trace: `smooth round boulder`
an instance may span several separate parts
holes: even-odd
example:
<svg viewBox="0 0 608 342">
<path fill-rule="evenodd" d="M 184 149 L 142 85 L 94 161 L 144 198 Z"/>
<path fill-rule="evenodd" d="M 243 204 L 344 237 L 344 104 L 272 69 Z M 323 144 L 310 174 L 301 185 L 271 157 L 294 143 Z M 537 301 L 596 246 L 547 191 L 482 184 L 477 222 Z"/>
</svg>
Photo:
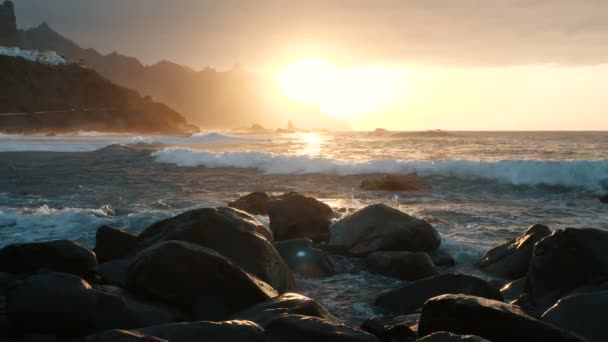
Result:
<svg viewBox="0 0 608 342">
<path fill-rule="evenodd" d="M 414 313 L 423 306 L 426 301 L 434 297 L 446 294 L 461 294 L 472 295 L 495 300 L 502 301 L 503 299 L 499 290 L 482 279 L 472 276 L 460 274 L 444 274 L 419 280 L 382 294 L 377 299 L 375 304 L 385 309 L 393 312 L 405 314 Z"/>
<path fill-rule="evenodd" d="M 92 268 L 97 265 L 97 260 L 95 254 L 91 251 L 80 245 L 70 240 L 52 240 L 54 241 L 23 243 L 17 243 L 6 246 L 0 250 L 0 272 L 19 273 L 33 272 L 43 270 L 75 274 L 81 277 L 86 277 L 90 275 Z"/>
<path fill-rule="evenodd" d="M 151 336 L 147 336 L 137 332 L 133 331 L 115 329 L 113 330 L 107 330 L 103 332 L 85 337 L 83 340 L 85 342 L 169 342 L 166 340 Z"/>
<path fill-rule="evenodd" d="M 275 247 L 281 256 L 286 262 L 294 273 L 307 277 L 316 278 L 329 276 L 333 274 L 334 270 L 334 266 L 324 251 L 313 247 L 313 242 L 309 239 L 304 238 L 300 239 L 296 239 L 280 241 L 275 242 Z"/>
<path fill-rule="evenodd" d="M 459 335 L 448 332 L 437 332 L 416 340 L 416 342 L 492 342 L 478 336 L 470 335 Z"/>
<path fill-rule="evenodd" d="M 364 190 L 394 191 L 416 191 L 427 190 L 431 188 L 428 182 L 414 174 L 398 175 L 400 174 L 392 174 L 390 175 L 385 175 L 374 178 L 364 179 L 360 184 L 360 188 Z"/>
<path fill-rule="evenodd" d="M 193 303 L 202 298 L 216 298 L 220 302 L 224 304 L 226 312 L 233 313 L 255 304 L 277 296 L 276 291 L 269 285 L 248 273 L 214 250 L 190 243 L 181 241 L 168 241 L 156 244 L 138 253 L 128 270 L 127 281 L 127 288 L 137 295 L 170 303 L 191 311 Z"/>
<path fill-rule="evenodd" d="M 267 194 L 268 193 L 256 191 L 244 196 L 234 201 L 228 203 L 228 206 L 237 209 L 241 210 L 254 215 L 268 215 L 268 211 L 267 206 L 272 197 Z"/>
<path fill-rule="evenodd" d="M 368 319 L 361 324 L 361 329 L 378 337 L 383 342 L 408 342 L 414 340 L 417 335 L 409 326 L 407 322 L 390 322 L 383 317 L 376 316 Z"/>
<path fill-rule="evenodd" d="M 293 288 L 294 282 L 290 269 L 271 243 L 262 233 L 268 229 L 253 217 L 241 211 L 231 208 L 203 208 L 185 212 L 177 216 L 160 221 L 150 226 L 138 236 L 138 249 L 143 249 L 161 241 L 175 240 L 188 242 L 212 249 L 231 260 L 246 271 L 266 282 L 282 294 Z"/>
<path fill-rule="evenodd" d="M 269 226 L 272 231 L 276 241 L 300 238 L 309 238 L 315 241 L 326 241 L 329 232 L 329 228 L 333 214 L 333 210 L 326 204 L 312 197 L 308 197 L 295 192 L 291 192 L 280 196 L 272 198 L 267 204 L 268 214 L 270 222 Z"/>
<path fill-rule="evenodd" d="M 376 273 L 409 281 L 417 280 L 437 275 L 438 273 L 430 257 L 427 253 L 419 252 L 407 252 L 391 251 L 387 252 L 381 251 L 371 253 L 366 260 L 367 269 L 372 273 Z"/>
<path fill-rule="evenodd" d="M 382 204 L 375 204 L 366 207 L 342 219 L 334 224 L 330 231 L 329 247 L 337 251 L 356 256 L 365 256 L 376 251 L 399 251 L 422 252 L 434 252 L 440 245 L 441 239 L 434 227 L 425 221 L 411 216 L 401 211 Z"/>
<path fill-rule="evenodd" d="M 479 263 L 480 268 L 485 272 L 492 275 L 509 279 L 517 279 L 523 277 L 527 274 L 532 256 L 534 247 L 537 242 L 551 233 L 550 228 L 544 225 L 536 224 L 528 228 L 525 233 L 521 236 L 489 250 L 482 257 Z"/>
<path fill-rule="evenodd" d="M 179 323 L 174 323 L 137 329 L 136 332 L 146 336 L 153 336 L 170 342 L 174 341 L 183 342 L 207 341 L 220 342 L 265 342 L 264 330 L 255 323 L 247 321 L 234 321 L 210 322 L 206 321 Z"/>
<path fill-rule="evenodd" d="M 282 315 L 270 323 L 266 329 L 267 342 L 305 342 L 316 341 L 320 342 L 324 341 L 341 342 L 381 342 L 376 336 L 340 323 L 333 322 L 316 317 L 303 316 L 299 315 Z"/>
<path fill-rule="evenodd" d="M 102 263 L 113 260 L 126 258 L 135 251 L 138 241 L 136 235 L 123 230 L 104 225 L 97 229 L 96 236 L 96 244 L 93 250 L 97 257 L 98 263 Z"/>
<path fill-rule="evenodd" d="M 518 306 L 507 304 L 497 301 L 473 296 L 448 294 L 432 298 L 425 303 L 422 312 L 419 323 L 419 336 L 425 336 L 437 332 L 445 331 L 465 335 L 475 335 L 496 342 L 510 342 L 514 341 L 525 342 L 547 341 L 558 342 L 584 342 L 582 338 L 574 334 L 538 320 L 528 315 Z"/>
</svg>

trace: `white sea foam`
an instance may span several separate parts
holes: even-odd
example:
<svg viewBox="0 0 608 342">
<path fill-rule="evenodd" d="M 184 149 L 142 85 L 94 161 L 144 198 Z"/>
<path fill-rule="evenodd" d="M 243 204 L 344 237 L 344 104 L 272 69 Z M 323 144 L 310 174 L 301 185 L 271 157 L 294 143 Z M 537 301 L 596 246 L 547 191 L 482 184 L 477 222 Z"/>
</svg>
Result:
<svg viewBox="0 0 608 342">
<path fill-rule="evenodd" d="M 182 148 L 168 148 L 152 153 L 157 162 L 186 167 L 201 166 L 212 168 L 254 168 L 269 174 L 290 174 L 327 173 L 345 175 L 380 173 L 416 173 L 423 176 L 439 176 L 473 180 L 487 180 L 516 185 L 539 185 L 573 187 L 580 187 L 595 190 L 608 188 L 608 160 L 570 160 L 558 161 L 536 160 L 504 160 L 487 162 L 471 160 L 344 160 L 296 155 L 249 151 L 237 152 L 219 152 L 201 151 Z"/>
</svg>

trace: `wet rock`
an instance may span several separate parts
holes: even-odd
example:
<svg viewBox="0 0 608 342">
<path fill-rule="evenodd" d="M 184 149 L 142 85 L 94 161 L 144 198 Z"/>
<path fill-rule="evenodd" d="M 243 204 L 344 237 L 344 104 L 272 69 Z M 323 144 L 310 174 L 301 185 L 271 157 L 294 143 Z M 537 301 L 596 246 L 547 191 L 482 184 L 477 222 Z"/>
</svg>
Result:
<svg viewBox="0 0 608 342">
<path fill-rule="evenodd" d="M 479 264 L 480 268 L 485 272 L 496 276 L 511 279 L 517 279 L 523 277 L 527 274 L 532 256 L 534 245 L 543 238 L 548 236 L 551 232 L 548 226 L 537 224 L 528 228 L 526 232 L 521 236 L 502 245 L 492 248 L 483 255 Z"/>
<path fill-rule="evenodd" d="M 369 255 L 366 260 L 368 270 L 373 273 L 377 273 L 410 281 L 417 280 L 433 276 L 438 274 L 434 264 L 428 254 L 421 252 L 374 252 Z"/>
<path fill-rule="evenodd" d="M 449 294 L 432 298 L 424 304 L 419 324 L 419 334 L 423 336 L 442 331 L 447 331 L 458 334 L 479 336 L 495 342 L 528 341 L 575 341 L 580 342 L 585 341 L 574 334 L 558 328 L 527 315 L 517 306 L 503 303 L 498 301 L 465 295 L 455 295 Z"/>
<path fill-rule="evenodd" d="M 384 317 L 380 317 L 376 316 L 368 319 L 361 324 L 361 329 L 374 335 L 379 338 L 383 342 L 400 342 L 413 341 L 416 337 L 416 333 L 411 329 L 407 323 L 401 322 L 400 323 L 387 321 Z"/>
<path fill-rule="evenodd" d="M 133 298 L 120 289 L 115 287 L 92 286 L 84 280 L 75 275 L 63 273 L 43 273 L 30 276 L 26 278 L 10 291 L 7 297 L 7 313 L 10 329 L 16 333 L 37 333 L 68 337 L 83 336 L 98 331 L 108 329 L 129 329 L 172 322 L 180 316 L 165 307 L 149 304 Z"/>
<path fill-rule="evenodd" d="M 398 191 L 414 191 L 427 190 L 431 188 L 428 182 L 414 174 L 401 175 L 397 174 L 393 174 L 391 175 L 385 175 L 378 177 L 363 180 L 360 185 L 360 188 L 364 190 Z"/>
<path fill-rule="evenodd" d="M 271 198 L 267 193 L 263 192 L 253 192 L 232 202 L 229 202 L 227 206 L 244 211 L 254 215 L 268 215 L 268 211 L 267 206 Z"/>
<path fill-rule="evenodd" d="M 430 253 L 428 253 L 432 260 L 434 265 L 438 267 L 452 267 L 456 265 L 456 262 L 452 255 L 447 251 L 442 248 L 440 248 Z"/>
<path fill-rule="evenodd" d="M 432 334 L 431 334 L 420 339 L 416 340 L 416 342 L 492 342 L 478 336 L 470 335 L 459 335 L 448 332 L 437 332 Z"/>
<path fill-rule="evenodd" d="M 431 252 L 437 249 L 441 242 L 438 232 L 428 223 L 423 220 L 410 216 L 405 213 L 382 204 L 375 204 L 366 207 L 339 221 L 332 226 L 330 233 L 329 247 L 343 251 L 348 254 L 359 256 L 365 256 L 376 251 L 396 251 Z"/>
<path fill-rule="evenodd" d="M 10 244 L 0 250 L 0 272 L 18 273 L 29 272 L 34 272 L 40 270 L 45 270 L 75 274 L 82 277 L 86 277 L 90 274 L 93 267 L 97 265 L 96 255 L 91 251 L 74 242 L 67 240 L 52 240 L 54 241 Z"/>
<path fill-rule="evenodd" d="M 135 251 L 137 244 L 137 236 L 126 231 L 103 225 L 96 231 L 96 244 L 94 249 L 98 262 L 101 263 L 112 260 L 125 258 Z"/>
<path fill-rule="evenodd" d="M 513 281 L 503 286 L 500 291 L 503 297 L 506 302 L 510 302 L 519 298 L 523 293 L 525 289 L 526 283 L 526 279 L 525 277 Z"/>
<path fill-rule="evenodd" d="M 285 292 L 292 288 L 294 283 L 289 267 L 281 257 L 272 244 L 261 232 L 267 230 L 264 226 L 252 217 L 243 212 L 230 208 L 203 208 L 186 212 L 171 218 L 160 221 L 152 225 L 139 235 L 139 250 L 161 241 L 176 240 L 194 243 L 214 250 L 231 260 L 246 271 L 254 275 L 272 286 L 281 293 Z"/>
<path fill-rule="evenodd" d="M 571 331 L 585 338 L 591 342 L 598 342 L 605 341 L 608 337 L 608 331 L 606 326 L 608 314 L 608 291 L 599 291 L 601 292 L 581 293 L 573 294 L 561 299 L 552 307 L 543 314 L 543 320 L 561 328 Z"/>
<path fill-rule="evenodd" d="M 331 276 L 334 271 L 333 265 L 324 251 L 313 247 L 312 240 L 304 238 L 280 241 L 274 244 L 276 249 L 289 266 L 293 272 L 304 276 L 313 278 Z"/>
<path fill-rule="evenodd" d="M 93 335 L 88 336 L 82 340 L 85 342 L 169 342 L 166 340 L 151 336 L 147 336 L 140 333 L 134 331 L 122 330 L 114 329 L 116 330 L 109 330 Z"/>
<path fill-rule="evenodd" d="M 202 297 L 215 297 L 225 305 L 226 312 L 232 313 L 276 296 L 276 292 L 271 286 L 252 276 L 223 256 L 208 248 L 182 241 L 168 241 L 156 244 L 140 252 L 129 267 L 127 280 L 128 288 L 135 294 L 153 299 L 180 306 L 188 310 L 192 310 L 192 304 Z"/>
<path fill-rule="evenodd" d="M 299 238 L 309 238 L 315 241 L 324 241 L 327 239 L 330 224 L 333 213 L 332 209 L 326 204 L 317 200 L 312 197 L 308 197 L 294 192 L 290 192 L 272 199 L 267 205 L 270 222 L 269 226 L 273 233 L 276 241 Z"/>
<path fill-rule="evenodd" d="M 114 260 L 103 263 L 96 266 L 94 270 L 101 278 L 104 284 L 119 286 L 119 287 L 124 288 L 127 286 L 127 279 L 128 269 L 133 259 L 121 259 L 119 260 Z"/>
<path fill-rule="evenodd" d="M 599 197 L 600 202 L 606 204 L 608 204 L 608 195 L 603 195 Z"/>
<path fill-rule="evenodd" d="M 136 332 L 147 336 L 153 336 L 171 342 L 196 341 L 231 342 L 265 342 L 264 330 L 255 323 L 247 321 L 232 321 L 212 322 L 200 321 L 202 322 L 180 323 L 175 323 L 148 327 L 136 330 Z"/>
<path fill-rule="evenodd" d="M 608 277 L 608 254 L 605 250 L 608 246 L 608 231 L 588 228 L 582 229 L 568 228 L 564 230 L 556 230 L 550 236 L 546 237 L 536 244 L 531 262 L 524 293 L 528 302 L 541 313 L 553 305 L 556 301 L 579 288 L 590 286 L 597 282 L 601 282 Z"/>
<path fill-rule="evenodd" d="M 327 341 L 336 342 L 378 342 L 379 339 L 373 335 L 363 331 L 346 325 L 325 320 L 317 317 L 313 317 L 297 315 L 283 315 L 269 324 L 266 330 L 267 341 L 272 342 L 278 341 L 285 342 L 308 342 L 312 341 L 323 342 Z"/>
<path fill-rule="evenodd" d="M 280 296 L 255 305 L 240 312 L 232 316 L 232 319 L 241 320 L 245 320 L 254 322 L 265 328 L 274 320 L 283 315 L 296 315 L 316 317 L 335 323 L 343 323 L 334 316 L 325 308 L 314 300 L 299 294 L 291 293 L 287 293 Z"/>
<path fill-rule="evenodd" d="M 378 297 L 375 303 L 379 306 L 390 311 L 401 313 L 412 313 L 422 307 L 426 301 L 434 297 L 445 294 L 461 294 L 472 295 L 495 300 L 502 301 L 503 299 L 498 289 L 492 286 L 483 280 L 472 276 L 459 274 L 442 274 L 413 282 L 402 287 L 382 294 Z"/>
</svg>

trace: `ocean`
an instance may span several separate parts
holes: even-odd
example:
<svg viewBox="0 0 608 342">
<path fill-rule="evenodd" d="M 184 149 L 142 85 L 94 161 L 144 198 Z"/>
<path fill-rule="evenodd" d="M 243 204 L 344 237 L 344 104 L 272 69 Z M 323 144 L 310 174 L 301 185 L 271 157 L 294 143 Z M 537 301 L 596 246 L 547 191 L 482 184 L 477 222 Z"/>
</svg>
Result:
<svg viewBox="0 0 608 342">
<path fill-rule="evenodd" d="M 541 223 L 553 228 L 578 227 L 608 228 L 608 206 L 597 199 L 608 192 L 608 132 L 453 132 L 431 131 L 426 132 L 262 133 L 210 132 L 187 136 L 144 136 L 90 132 L 68 135 L 0 135 L 0 247 L 11 243 L 69 238 L 92 248 L 97 228 L 104 223 L 137 233 L 156 221 L 196 207 L 219 206 L 253 191 L 277 193 L 296 191 L 313 196 L 346 214 L 371 203 L 381 202 L 430 221 L 442 235 L 442 247 L 451 253 L 457 261 L 456 271 L 487 277 L 476 270 L 475 263 L 488 248 L 521 234 L 530 224 Z M 336 275 L 322 279 L 297 278 L 297 291 L 315 298 L 347 322 L 355 324 L 380 311 L 371 304 L 379 292 L 399 285 L 402 281 L 366 273 L 360 260 L 343 257 L 332 257 L 338 271 Z M 431 190 L 406 192 L 367 191 L 359 189 L 360 182 L 367 177 L 386 173 L 417 173 L 432 185 Z M 267 217 L 257 217 L 267 225 Z"/>
</svg>

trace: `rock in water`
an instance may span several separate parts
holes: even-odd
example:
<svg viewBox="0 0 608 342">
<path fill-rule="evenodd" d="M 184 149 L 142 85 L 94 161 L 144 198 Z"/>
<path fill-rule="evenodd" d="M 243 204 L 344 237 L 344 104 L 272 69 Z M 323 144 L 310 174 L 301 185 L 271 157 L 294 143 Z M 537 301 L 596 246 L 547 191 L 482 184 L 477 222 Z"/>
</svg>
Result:
<svg viewBox="0 0 608 342">
<path fill-rule="evenodd" d="M 367 267 L 370 272 L 377 273 L 410 281 L 417 280 L 439 274 L 438 273 L 430 257 L 427 253 L 419 252 L 380 252 L 371 253 L 367 258 Z"/>
<path fill-rule="evenodd" d="M 107 261 L 118 259 L 123 259 L 135 251 L 137 244 L 137 236 L 126 231 L 103 225 L 96 231 L 96 244 L 94 250 L 99 263 L 103 263 Z"/>
<path fill-rule="evenodd" d="M 431 188 L 427 182 L 414 174 L 409 174 L 407 175 L 385 175 L 378 178 L 366 179 L 361 182 L 360 188 L 366 190 L 396 191 L 414 191 L 427 190 Z"/>
<path fill-rule="evenodd" d="M 304 238 L 298 239 L 279 241 L 274 244 L 281 257 L 285 260 L 293 272 L 304 276 L 313 278 L 331 276 L 334 271 L 333 265 L 324 251 L 313 247 L 312 240 Z"/>
<path fill-rule="evenodd" d="M 492 342 L 478 336 L 470 335 L 459 335 L 447 332 L 437 332 L 432 334 L 431 334 L 420 339 L 417 339 L 416 342 Z"/>
<path fill-rule="evenodd" d="M 556 342 L 564 341 L 583 342 L 584 339 L 527 315 L 517 306 L 491 300 L 465 295 L 443 295 L 431 299 L 425 303 L 419 323 L 419 336 L 425 336 L 436 332 L 445 331 L 466 335 L 476 335 L 494 342 L 510 342 L 514 341 L 523 342 L 549 341 Z"/>
<path fill-rule="evenodd" d="M 40 270 L 48 270 L 74 274 L 83 277 L 90 275 L 92 268 L 96 266 L 97 262 L 95 254 L 91 251 L 74 242 L 67 240 L 52 240 L 54 241 L 10 244 L 0 250 L 0 272 L 18 273 L 29 272 L 34 272 Z"/>
<path fill-rule="evenodd" d="M 244 211 L 254 215 L 268 215 L 268 211 L 267 206 L 271 198 L 267 193 L 263 192 L 253 192 L 232 202 L 229 202 L 227 206 Z"/>
<path fill-rule="evenodd" d="M 130 266 L 128 272 L 127 284 L 129 289 L 138 295 L 180 306 L 186 309 L 192 310 L 192 305 L 202 298 L 216 298 L 224 305 L 226 312 L 231 313 L 238 311 L 255 304 L 277 296 L 276 291 L 266 283 L 250 275 L 227 259 L 213 250 L 195 244 L 179 241 L 169 241 L 156 244 L 140 252 Z"/>
<path fill-rule="evenodd" d="M 438 232 L 426 221 L 418 219 L 398 210 L 382 204 L 375 204 L 366 207 L 339 221 L 332 226 L 328 246 L 337 250 L 342 250 L 350 255 L 365 256 L 375 251 L 400 251 L 423 252 L 432 252 L 440 246 L 441 240 Z"/>
<path fill-rule="evenodd" d="M 377 337 L 361 330 L 339 323 L 332 322 L 315 317 L 311 317 L 298 315 L 283 315 L 270 323 L 266 329 L 267 342 L 282 342 L 286 341 L 293 342 L 327 341 L 338 342 L 380 342 Z"/>
<path fill-rule="evenodd" d="M 273 232 L 276 241 L 282 240 L 300 238 L 309 238 L 316 241 L 322 241 L 327 239 L 330 224 L 333 214 L 333 210 L 328 205 L 313 198 L 304 196 L 295 192 L 291 192 L 272 199 L 267 206 L 270 223 L 270 228 Z"/>
<path fill-rule="evenodd" d="M 414 312 L 423 306 L 426 301 L 434 297 L 445 294 L 461 294 L 472 295 L 495 300 L 502 301 L 503 298 L 498 289 L 481 279 L 472 276 L 459 274 L 444 274 L 427 278 L 413 282 L 395 290 L 390 291 L 380 295 L 376 301 L 376 305 L 393 312 L 408 314 Z"/>
<path fill-rule="evenodd" d="M 214 250 L 231 260 L 246 271 L 254 275 L 272 286 L 281 293 L 288 291 L 293 285 L 293 280 L 290 269 L 269 240 L 263 236 L 262 232 L 266 230 L 264 226 L 252 217 L 241 211 L 230 208 L 203 208 L 185 212 L 177 216 L 160 221 L 152 225 L 138 236 L 139 243 L 138 248 L 142 249 L 161 241 L 178 240 L 197 244 Z"/>
<path fill-rule="evenodd" d="M 571 331 L 585 338 L 590 342 L 602 342 L 607 340 L 608 336 L 607 322 L 608 314 L 608 291 L 599 291 L 601 292 L 581 293 L 573 294 L 559 300 L 556 304 L 543 314 L 543 320 L 561 328 Z"/>
<path fill-rule="evenodd" d="M 486 252 L 482 257 L 479 265 L 484 272 L 497 276 L 512 279 L 517 279 L 523 277 L 527 274 L 532 256 L 534 245 L 543 238 L 548 236 L 551 232 L 548 226 L 537 224 L 528 228 L 526 232 L 518 238 L 501 245 L 493 248 Z"/>
</svg>

